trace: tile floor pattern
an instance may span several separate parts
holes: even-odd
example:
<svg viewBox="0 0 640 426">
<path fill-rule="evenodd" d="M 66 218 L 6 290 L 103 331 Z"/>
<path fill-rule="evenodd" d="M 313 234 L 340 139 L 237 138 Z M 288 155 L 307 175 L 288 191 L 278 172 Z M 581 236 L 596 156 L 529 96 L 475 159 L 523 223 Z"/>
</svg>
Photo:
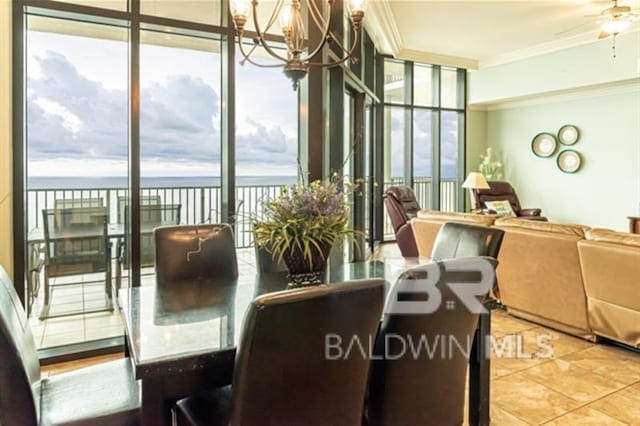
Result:
<svg viewBox="0 0 640 426">
<path fill-rule="evenodd" d="M 640 425 L 640 353 L 605 343 L 594 344 L 530 322 L 513 317 L 502 311 L 493 311 L 492 332 L 494 340 L 491 367 L 491 411 L 492 425 Z M 43 327 L 41 343 L 64 340 L 64 335 L 82 332 L 85 337 L 116 330 L 119 316 L 104 314 L 87 314 L 80 320 L 66 322 L 61 319 L 47 320 Z M 50 375 L 123 356 L 119 354 L 43 367 L 43 375 Z M 249 274 L 254 267 L 252 250 L 239 251 L 239 268 Z M 547 358 L 525 358 L 536 351 L 542 356 L 548 350 L 537 345 L 537 339 L 550 344 L 553 350 L 552 356 Z M 376 258 L 397 256 L 396 245 L 386 245 L 376 253 Z"/>
</svg>

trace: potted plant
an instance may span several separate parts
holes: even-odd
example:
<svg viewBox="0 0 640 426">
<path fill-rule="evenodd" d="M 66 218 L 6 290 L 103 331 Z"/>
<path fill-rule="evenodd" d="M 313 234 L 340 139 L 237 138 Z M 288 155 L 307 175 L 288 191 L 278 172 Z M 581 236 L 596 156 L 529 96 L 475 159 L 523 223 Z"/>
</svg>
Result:
<svg viewBox="0 0 640 426">
<path fill-rule="evenodd" d="M 332 178 L 307 184 L 300 182 L 290 187 L 284 187 L 280 195 L 263 206 L 263 219 L 255 222 L 253 228 L 256 245 L 270 252 L 274 260 L 278 262 L 284 261 L 294 283 L 315 283 L 321 279 L 332 246 L 345 238 L 353 238 L 356 232 L 348 226 L 349 212 L 349 205 L 336 174 Z"/>
<path fill-rule="evenodd" d="M 486 151 L 484 155 L 480 155 L 481 162 L 479 166 L 479 172 L 484 176 L 486 180 L 498 180 L 502 178 L 501 167 L 502 169 L 502 163 L 498 161 L 493 161 L 493 155 L 492 150 L 489 146 Z"/>
</svg>

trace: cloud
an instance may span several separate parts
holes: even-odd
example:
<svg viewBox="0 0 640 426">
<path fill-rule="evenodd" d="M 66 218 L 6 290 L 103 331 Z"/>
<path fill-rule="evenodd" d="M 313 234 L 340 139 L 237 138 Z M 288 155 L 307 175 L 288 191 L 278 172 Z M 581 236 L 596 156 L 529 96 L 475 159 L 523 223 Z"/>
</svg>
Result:
<svg viewBox="0 0 640 426">
<path fill-rule="evenodd" d="M 60 52 L 47 51 L 42 55 L 35 57 L 40 69 L 39 78 L 28 77 L 27 132 L 30 165 L 39 162 L 50 164 L 52 158 L 71 160 L 83 158 L 89 161 L 109 160 L 126 162 L 128 157 L 128 95 L 126 91 L 105 88 L 101 83 L 79 73 L 77 68 Z M 141 91 L 140 133 L 142 162 L 184 170 L 184 164 L 192 164 L 194 169 L 202 170 L 221 161 L 220 98 L 216 90 L 200 78 L 187 75 L 170 75 L 165 80 L 153 82 Z M 251 165 L 288 166 L 287 170 L 296 169 L 297 136 L 291 136 L 291 129 L 286 130 L 277 122 L 244 118 L 236 135 L 236 156 L 238 165 L 247 170 Z M 248 97 L 243 104 L 249 118 L 253 110 L 271 108 L 269 97 L 253 98 L 249 91 L 241 90 L 237 95 Z M 283 105 L 279 101 L 272 115 L 281 122 L 288 114 L 282 114 Z M 295 114 L 291 119 L 295 130 L 297 119 Z M 253 79 L 247 89 L 254 88 Z M 279 73 L 272 77 L 283 78 Z M 262 81 L 262 86 L 270 86 Z"/>
</svg>

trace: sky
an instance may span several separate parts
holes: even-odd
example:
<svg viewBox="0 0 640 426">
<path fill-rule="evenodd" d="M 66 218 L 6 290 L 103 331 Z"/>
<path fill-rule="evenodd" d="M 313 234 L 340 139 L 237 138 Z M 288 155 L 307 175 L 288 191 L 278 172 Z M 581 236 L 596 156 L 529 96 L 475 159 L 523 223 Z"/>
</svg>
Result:
<svg viewBox="0 0 640 426">
<path fill-rule="evenodd" d="M 27 63 L 28 83 L 27 139 L 30 176 L 126 176 L 128 143 L 127 44 L 122 42 L 29 31 L 28 36 Z M 214 53 L 144 44 L 141 48 L 141 113 L 140 124 L 142 176 L 211 176 L 220 174 L 220 56 Z M 267 69 L 246 65 L 237 67 L 236 86 L 237 98 L 236 167 L 238 175 L 295 175 L 297 171 L 297 95 L 279 69 Z"/>
<path fill-rule="evenodd" d="M 128 55 L 127 42 L 27 31 L 27 136 L 28 172 L 30 176 L 126 176 L 128 149 Z M 219 54 L 210 52 L 146 44 L 141 45 L 141 96 L 140 105 L 141 177 L 168 176 L 216 176 L 220 174 L 221 83 Z M 287 176 L 297 174 L 297 94 L 279 68 L 261 68 L 249 64 L 236 67 L 236 174 L 243 176 Z M 431 175 L 431 113 L 416 110 L 414 118 L 414 176 Z M 442 177 L 455 177 L 457 157 L 457 123 L 455 115 L 444 113 L 442 123 Z M 393 176 L 403 176 L 403 150 L 404 114 L 400 110 L 391 112 L 391 170 Z M 216 41 L 212 41 L 212 51 L 217 51 Z"/>
</svg>

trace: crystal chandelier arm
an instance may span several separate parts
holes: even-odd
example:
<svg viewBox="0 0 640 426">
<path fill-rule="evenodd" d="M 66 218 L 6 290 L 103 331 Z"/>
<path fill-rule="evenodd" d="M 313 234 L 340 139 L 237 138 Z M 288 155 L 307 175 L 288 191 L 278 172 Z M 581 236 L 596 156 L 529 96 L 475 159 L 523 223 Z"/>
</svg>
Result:
<svg viewBox="0 0 640 426">
<path fill-rule="evenodd" d="M 345 62 L 352 57 L 353 53 L 354 53 L 359 41 L 359 32 L 354 32 L 354 40 L 351 49 L 347 53 L 347 55 L 338 60 L 334 62 L 328 63 L 322 63 L 308 62 L 308 65 L 312 66 L 325 67 L 331 67 L 339 65 Z"/>
<path fill-rule="evenodd" d="M 283 64 L 261 64 L 256 62 L 250 58 L 251 55 L 255 47 L 252 50 L 252 51 L 247 54 L 244 49 L 242 41 L 242 36 L 243 35 L 239 34 L 238 39 L 239 48 L 241 53 L 244 58 L 244 61 L 246 61 L 255 66 L 261 67 L 264 68 L 275 68 L 282 67 L 285 65 Z"/>
<path fill-rule="evenodd" d="M 288 61 L 287 58 L 283 57 L 274 51 L 268 44 L 264 38 L 264 34 L 261 30 L 259 24 L 257 16 L 257 7 L 258 3 L 257 0 L 253 0 L 252 4 L 253 8 L 253 17 L 255 29 L 259 39 L 262 45 L 269 54 L 274 57 L 286 63 Z"/>
</svg>

